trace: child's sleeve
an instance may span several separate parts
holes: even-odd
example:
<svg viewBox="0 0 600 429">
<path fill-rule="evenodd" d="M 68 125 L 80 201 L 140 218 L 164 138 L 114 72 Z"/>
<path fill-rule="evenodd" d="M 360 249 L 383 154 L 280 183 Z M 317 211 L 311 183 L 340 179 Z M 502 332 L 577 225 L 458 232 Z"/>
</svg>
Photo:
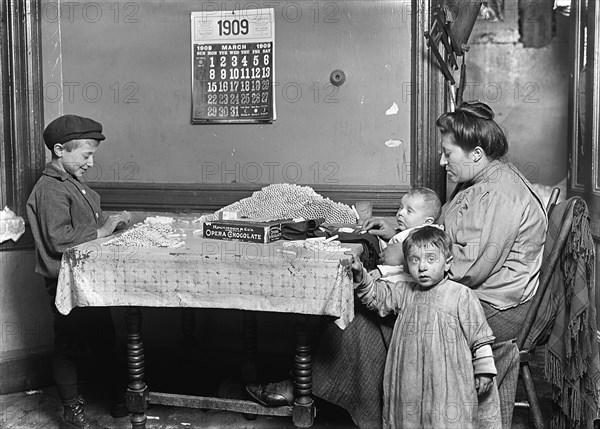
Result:
<svg viewBox="0 0 600 429">
<path fill-rule="evenodd" d="M 60 192 L 49 190 L 41 197 L 42 209 L 38 211 L 39 223 L 44 235 L 47 239 L 47 243 L 51 251 L 61 254 L 68 248 L 96 239 L 97 235 L 96 223 L 82 222 L 74 222 L 71 215 L 70 205 L 68 196 Z"/>
<path fill-rule="evenodd" d="M 399 274 L 404 272 L 404 270 L 402 266 L 390 265 L 378 265 L 377 267 L 382 277 L 386 277 Z"/>
<path fill-rule="evenodd" d="M 363 268 L 363 279 L 361 283 L 355 283 L 355 291 L 357 296 L 366 307 L 371 310 L 377 311 L 382 318 L 398 310 L 405 286 L 405 282 L 401 282 L 394 284 L 389 283 L 383 280 L 373 280 L 367 271 Z"/>
<path fill-rule="evenodd" d="M 496 376 L 497 372 L 491 347 L 488 343 L 478 348 L 473 351 L 473 356 L 472 360 L 475 375 L 483 374 Z"/>
<path fill-rule="evenodd" d="M 485 316 L 483 309 L 479 300 L 475 294 L 470 288 L 462 288 L 458 306 L 459 312 L 459 319 L 463 333 L 472 352 L 472 361 L 475 375 L 481 374 L 496 375 L 497 373 L 492 352 L 491 345 L 495 338 Z"/>
</svg>

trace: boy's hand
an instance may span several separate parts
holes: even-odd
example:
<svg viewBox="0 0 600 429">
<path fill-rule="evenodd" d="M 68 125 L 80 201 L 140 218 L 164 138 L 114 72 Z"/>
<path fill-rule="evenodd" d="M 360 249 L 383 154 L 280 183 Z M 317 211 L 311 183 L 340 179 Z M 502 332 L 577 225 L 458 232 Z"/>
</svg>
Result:
<svg viewBox="0 0 600 429">
<path fill-rule="evenodd" d="M 475 376 L 475 386 L 478 396 L 481 396 L 488 392 L 492 386 L 493 380 L 494 379 L 490 376 L 481 374 Z"/>
<path fill-rule="evenodd" d="M 122 227 L 126 225 L 131 220 L 131 216 L 128 212 L 124 211 L 117 214 L 110 215 L 104 224 L 97 230 L 98 238 L 106 237 L 110 235 L 114 232 L 117 227 Z"/>
<path fill-rule="evenodd" d="M 395 228 L 391 225 L 384 219 L 378 218 L 370 218 L 365 221 L 362 226 L 363 230 L 367 231 L 371 234 L 379 237 L 387 241 L 391 239 L 397 232 Z"/>
<path fill-rule="evenodd" d="M 122 215 L 124 219 L 118 223 L 116 229 L 121 229 L 125 227 L 130 223 L 132 218 L 130 213 L 128 211 L 124 211 L 118 214 L 121 215 Z"/>
</svg>

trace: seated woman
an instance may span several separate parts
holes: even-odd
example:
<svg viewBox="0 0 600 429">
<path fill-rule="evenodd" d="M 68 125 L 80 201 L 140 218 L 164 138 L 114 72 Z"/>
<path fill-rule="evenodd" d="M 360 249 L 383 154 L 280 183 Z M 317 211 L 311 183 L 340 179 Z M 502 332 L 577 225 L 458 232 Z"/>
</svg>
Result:
<svg viewBox="0 0 600 429">
<path fill-rule="evenodd" d="M 541 202 L 528 181 L 512 164 L 501 161 L 509 149 L 505 134 L 495 121 L 492 109 L 482 102 L 462 103 L 455 111 L 441 115 L 436 124 L 441 133 L 442 152 L 440 165 L 446 169 L 449 181 L 458 183 L 450 201 L 444 205 L 441 220 L 454 245 L 454 263 L 449 273 L 450 279 L 472 288 L 481 302 L 488 322 L 499 344 L 515 338 L 523 324 L 530 303 L 539 283 L 539 275 L 547 226 L 545 211 Z M 383 372 L 393 324 L 383 322 L 358 306 L 355 318 L 343 332 L 332 324 L 326 330 L 313 357 L 313 394 L 345 408 L 359 427 L 371 428 L 380 426 L 382 421 Z M 290 383 L 278 383 L 273 385 L 248 385 L 249 393 L 265 403 L 277 404 L 282 397 L 289 401 L 293 392 Z M 397 233 L 394 227 L 381 218 L 365 222 L 364 229 L 384 239 L 389 239 Z M 505 355 L 494 350 L 498 371 L 497 382 L 500 390 L 510 364 L 503 361 Z M 504 423 L 510 424 L 512 405 L 501 397 Z"/>
</svg>

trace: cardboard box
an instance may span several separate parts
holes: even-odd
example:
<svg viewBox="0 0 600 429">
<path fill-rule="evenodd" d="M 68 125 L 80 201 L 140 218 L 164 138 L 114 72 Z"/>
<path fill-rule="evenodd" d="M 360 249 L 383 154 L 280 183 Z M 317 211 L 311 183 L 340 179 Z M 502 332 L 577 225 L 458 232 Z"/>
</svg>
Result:
<svg viewBox="0 0 600 429">
<path fill-rule="evenodd" d="M 204 222 L 203 227 L 203 237 L 212 239 L 236 241 L 260 243 L 267 244 L 281 239 L 282 225 L 290 221 L 281 220 L 264 222 L 262 221 L 237 219 L 238 220 L 220 220 Z"/>
</svg>

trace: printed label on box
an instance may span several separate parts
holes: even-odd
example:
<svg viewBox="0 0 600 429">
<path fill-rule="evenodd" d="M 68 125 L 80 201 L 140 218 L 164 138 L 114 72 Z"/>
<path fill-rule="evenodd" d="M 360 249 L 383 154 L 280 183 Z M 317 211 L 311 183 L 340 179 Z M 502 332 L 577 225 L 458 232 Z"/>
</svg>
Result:
<svg viewBox="0 0 600 429">
<path fill-rule="evenodd" d="M 223 240 L 237 240 L 247 242 L 261 243 L 266 244 L 281 239 L 281 222 L 273 223 L 254 223 L 246 221 L 216 221 L 212 222 L 204 222 L 203 237 L 207 238 Z"/>
</svg>

